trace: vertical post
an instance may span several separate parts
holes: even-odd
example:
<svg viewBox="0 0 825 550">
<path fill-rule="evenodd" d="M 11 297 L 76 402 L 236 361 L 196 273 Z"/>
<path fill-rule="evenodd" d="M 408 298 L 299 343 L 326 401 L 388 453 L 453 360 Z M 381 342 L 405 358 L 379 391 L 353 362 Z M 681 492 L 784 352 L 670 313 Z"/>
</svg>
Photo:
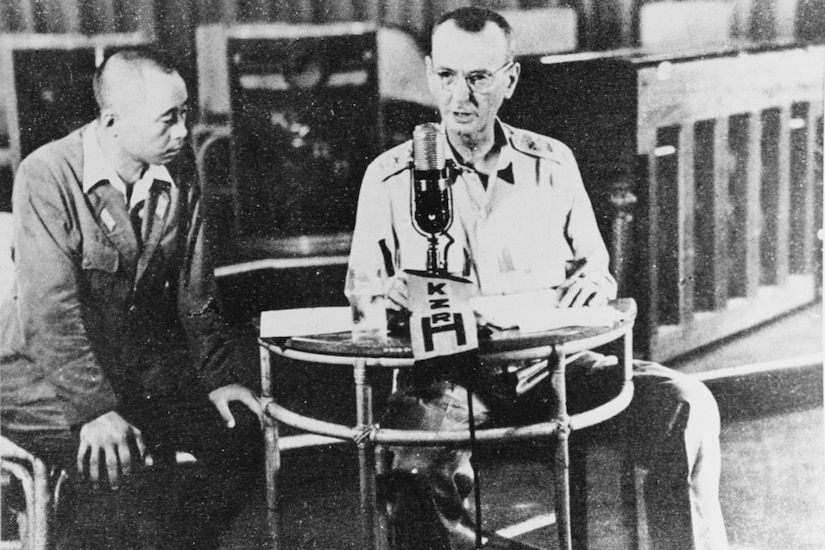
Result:
<svg viewBox="0 0 825 550">
<path fill-rule="evenodd" d="M 271 546 L 272 550 L 280 550 L 280 531 L 279 526 L 280 518 L 278 487 L 278 477 L 281 465 L 280 458 L 278 425 L 276 420 L 267 413 L 264 407 L 263 425 L 264 439 L 266 487 L 267 519 Z M 263 345 L 259 343 L 259 349 L 261 368 L 261 393 L 264 406 L 272 400 L 271 358 L 269 350 Z"/>
<path fill-rule="evenodd" d="M 367 437 L 362 437 L 357 440 L 359 463 L 360 498 L 363 545 L 364 550 L 375 548 L 377 526 L 375 520 L 376 496 L 375 473 L 375 458 L 372 440 Z M 356 408 L 356 428 L 360 430 L 371 427 L 373 423 L 372 390 L 368 377 L 365 359 L 359 358 L 354 360 L 353 371 L 355 386 Z"/>
<path fill-rule="evenodd" d="M 679 300 L 677 313 L 679 325 L 683 326 L 692 322 L 694 311 L 695 252 L 694 222 L 695 218 L 694 150 L 694 124 L 684 123 L 680 129 L 678 152 L 678 208 L 679 224 L 678 283 Z"/>
<path fill-rule="evenodd" d="M 789 270 L 790 248 L 790 184 L 791 170 L 790 166 L 791 146 L 790 131 L 791 105 L 784 105 L 780 110 L 778 134 L 777 153 L 778 174 L 777 181 L 776 216 L 776 233 L 774 254 L 775 268 L 775 284 L 782 287 L 787 281 Z"/>
<path fill-rule="evenodd" d="M 625 532 L 629 533 L 628 548 L 639 549 L 640 532 L 643 527 L 640 523 L 641 514 L 639 513 L 636 489 L 636 478 L 635 465 L 630 447 L 630 442 L 634 434 L 627 433 L 627 423 L 623 421 L 620 425 L 623 432 L 619 434 L 621 451 L 620 460 L 620 498 L 622 513 L 622 521 L 625 528 Z M 625 384 L 632 384 L 633 368 L 633 331 L 629 329 L 623 338 L 623 348 L 620 360 L 623 367 Z"/>
<path fill-rule="evenodd" d="M 45 549 L 49 547 L 50 536 L 49 527 L 49 509 L 51 501 L 51 494 L 49 486 L 49 478 L 47 468 L 43 461 L 36 457 L 32 457 L 32 464 L 33 482 L 34 488 L 33 494 L 34 505 L 33 516 L 34 514 L 33 523 L 34 527 L 33 532 L 34 538 L 30 542 L 32 548 L 41 548 Z"/>
<path fill-rule="evenodd" d="M 745 202 L 744 212 L 745 216 L 745 235 L 743 235 L 745 251 L 745 296 L 751 298 L 755 296 L 760 282 L 760 239 L 762 228 L 760 224 L 761 210 L 760 198 L 762 174 L 762 156 L 761 152 L 762 132 L 762 118 L 760 112 L 751 112 L 748 118 L 748 127 L 747 152 L 748 158 L 745 194 L 743 198 Z"/>
<path fill-rule="evenodd" d="M 818 220 L 814 220 L 814 203 L 815 199 L 814 186 L 822 186 L 822 181 L 816 181 L 817 165 L 822 162 L 822 158 L 817 158 L 816 152 L 818 147 L 817 142 L 818 117 L 821 116 L 822 108 L 818 106 L 816 102 L 812 101 L 807 109 L 805 158 L 806 164 L 802 184 L 801 196 L 804 197 L 800 203 L 803 207 L 802 212 L 795 212 L 795 216 L 803 217 L 801 237 L 801 250 L 798 273 L 810 273 L 815 267 L 815 251 L 814 246 Z"/>
<path fill-rule="evenodd" d="M 117 27 L 117 18 L 115 12 L 114 2 L 108 1 L 99 1 L 94 3 L 90 8 L 96 11 L 97 29 L 83 29 L 87 32 L 104 33 L 122 32 L 124 30 Z"/>
<path fill-rule="evenodd" d="M 645 270 L 645 280 L 648 291 L 641 294 L 643 309 L 640 316 L 642 321 L 641 332 L 644 336 L 643 349 L 648 357 L 652 356 L 657 343 L 659 320 L 659 302 L 661 292 L 659 286 L 657 265 L 658 235 L 657 231 L 647 229 L 645 242 L 641 245 L 644 262 L 641 268 Z M 645 142 L 639 144 L 639 149 L 648 153 L 638 162 L 646 177 L 641 183 L 641 189 L 647 188 L 647 195 L 644 204 L 644 218 L 638 222 L 642 227 L 653 228 L 658 227 L 659 218 L 658 203 L 660 192 L 657 183 L 657 165 L 653 151 L 655 147 L 655 132 L 645 132 Z"/>
<path fill-rule="evenodd" d="M 59 0 L 55 6 L 50 6 L 51 2 L 40 3 L 42 7 L 43 4 L 50 5 L 45 14 L 46 24 L 51 27 L 55 20 L 59 22 L 60 28 L 50 28 L 49 32 L 81 33 L 80 23 L 79 4 L 76 0 Z"/>
<path fill-rule="evenodd" d="M 572 542 L 570 510 L 569 450 L 568 443 L 570 430 L 567 409 L 565 372 L 566 368 L 564 353 L 555 348 L 550 357 L 551 386 L 556 397 L 555 407 L 552 413 L 553 419 L 559 424 L 559 430 L 554 459 L 556 510 L 558 535 L 561 550 L 572 550 Z M 586 518 L 576 518 L 581 521 L 586 521 Z"/>
<path fill-rule="evenodd" d="M 634 211 L 638 200 L 637 196 L 631 191 L 631 182 L 625 179 L 614 183 L 610 192 L 609 201 L 614 210 L 612 223 L 611 248 L 612 273 L 616 278 L 618 283 L 619 295 L 625 295 L 628 291 L 628 271 L 632 254 L 631 247 L 633 232 Z"/>
<path fill-rule="evenodd" d="M 730 199 L 729 195 L 730 161 L 731 154 L 728 143 L 729 131 L 728 117 L 720 117 L 715 120 L 714 132 L 713 151 L 714 162 L 712 214 L 714 227 L 712 256 L 711 261 L 713 273 L 711 306 L 712 310 L 722 309 L 726 305 L 728 297 L 728 268 L 730 260 L 728 252 L 728 222 Z"/>
</svg>

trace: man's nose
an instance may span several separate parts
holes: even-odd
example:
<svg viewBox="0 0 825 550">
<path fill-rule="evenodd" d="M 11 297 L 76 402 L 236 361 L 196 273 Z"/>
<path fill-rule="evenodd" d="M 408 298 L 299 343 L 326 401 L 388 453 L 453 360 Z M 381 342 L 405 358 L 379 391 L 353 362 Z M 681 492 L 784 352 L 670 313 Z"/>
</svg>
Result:
<svg viewBox="0 0 825 550">
<path fill-rule="evenodd" d="M 188 129 L 186 125 L 184 117 L 179 117 L 175 124 L 173 126 L 171 130 L 171 137 L 176 140 L 183 140 L 188 134 Z"/>
<path fill-rule="evenodd" d="M 457 78 L 452 90 L 452 94 L 454 99 L 463 100 L 472 100 L 473 96 L 473 93 L 469 86 L 467 79 L 463 76 L 459 77 L 461 78 Z"/>
</svg>

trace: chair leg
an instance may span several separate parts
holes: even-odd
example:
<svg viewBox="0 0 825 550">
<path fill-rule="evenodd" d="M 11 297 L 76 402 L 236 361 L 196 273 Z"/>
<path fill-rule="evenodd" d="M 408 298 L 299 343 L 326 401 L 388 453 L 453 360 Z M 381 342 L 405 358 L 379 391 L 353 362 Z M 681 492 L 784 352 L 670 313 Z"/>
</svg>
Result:
<svg viewBox="0 0 825 550">
<path fill-rule="evenodd" d="M 32 462 L 32 466 L 34 474 L 34 506 L 33 513 L 34 537 L 31 548 L 38 549 L 47 550 L 49 546 L 50 536 L 50 522 L 51 492 L 49 486 L 49 479 L 48 470 L 45 464 L 37 458 L 33 458 Z"/>
<path fill-rule="evenodd" d="M 35 537 L 35 523 L 33 518 L 33 514 L 35 506 L 34 487 L 34 482 L 33 477 L 29 470 L 24 465 L 14 461 L 4 459 L 0 464 L 3 470 L 8 473 L 19 481 L 23 490 L 26 505 L 25 520 L 20 529 L 20 538 L 23 548 L 30 547 Z"/>
<path fill-rule="evenodd" d="M 53 502 L 48 469 L 41 460 L 31 455 L 4 437 L 3 442 L 3 455 L 0 459 L 0 468 L 19 480 L 23 489 L 26 505 L 25 521 L 20 531 L 22 547 L 28 550 L 48 550 L 51 544 L 50 529 L 54 500 Z M 59 489 L 59 484 L 55 484 L 55 490 Z"/>
</svg>

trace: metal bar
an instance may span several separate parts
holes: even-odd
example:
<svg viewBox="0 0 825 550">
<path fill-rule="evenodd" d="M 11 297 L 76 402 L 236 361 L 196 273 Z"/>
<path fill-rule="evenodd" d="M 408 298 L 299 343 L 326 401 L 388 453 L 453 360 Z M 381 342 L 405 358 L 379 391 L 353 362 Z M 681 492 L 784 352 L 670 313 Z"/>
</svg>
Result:
<svg viewBox="0 0 825 550">
<path fill-rule="evenodd" d="M 572 550 L 572 537 L 570 521 L 570 499 L 569 456 L 568 439 L 570 430 L 567 413 L 567 404 L 565 374 L 565 354 L 555 351 L 550 357 L 550 379 L 556 399 L 552 414 L 561 427 L 558 431 L 554 461 L 556 513 L 557 517 L 557 528 L 561 550 Z"/>
<path fill-rule="evenodd" d="M 372 389 L 369 382 L 366 361 L 362 359 L 358 359 L 353 362 L 353 373 L 355 384 L 356 410 L 356 442 L 358 447 L 361 515 L 362 525 L 363 548 L 374 548 L 378 525 L 375 520 L 376 512 L 375 460 L 373 443 L 370 438 L 362 435 L 363 430 L 368 430 L 373 426 Z"/>
<path fill-rule="evenodd" d="M 728 298 L 728 278 L 730 258 L 728 251 L 728 223 L 730 198 L 728 189 L 730 176 L 729 163 L 730 152 L 728 143 L 729 131 L 728 117 L 720 117 L 715 119 L 714 134 L 714 173 L 712 206 L 713 210 L 713 250 L 710 260 L 713 272 L 711 309 L 716 310 L 724 308 Z"/>
<path fill-rule="evenodd" d="M 639 515 L 637 507 L 635 465 L 630 452 L 630 443 L 635 435 L 628 433 L 628 422 L 621 422 L 620 444 L 622 447 L 620 472 L 619 476 L 621 505 L 623 522 L 626 532 L 630 533 L 630 548 L 639 549 L 640 534 Z M 632 397 L 633 385 L 632 379 L 633 373 L 633 335 L 631 331 L 623 338 L 623 355 L 621 359 L 624 368 L 625 380 L 624 394 L 625 389 L 630 388 L 630 395 L 625 406 L 629 406 Z"/>
<path fill-rule="evenodd" d="M 787 281 L 789 270 L 790 248 L 790 186 L 791 170 L 790 166 L 791 146 L 791 131 L 790 127 L 791 105 L 785 105 L 780 110 L 780 114 L 777 151 L 778 174 L 777 185 L 776 212 L 776 230 L 774 255 L 775 267 L 775 284 L 782 287 Z"/>
<path fill-rule="evenodd" d="M 760 112 L 750 113 L 748 125 L 747 153 L 748 157 L 747 174 L 747 183 L 744 196 L 739 198 L 745 201 L 745 234 L 740 237 L 744 239 L 745 253 L 745 296 L 751 298 L 756 295 L 760 281 L 760 241 L 761 227 L 760 222 L 761 210 L 760 199 L 762 171 L 761 139 L 762 135 L 762 118 Z"/>
<path fill-rule="evenodd" d="M 33 524 L 34 538 L 30 540 L 30 546 L 31 550 L 47 550 L 50 538 L 49 527 L 49 507 L 51 500 L 51 493 L 49 488 L 47 468 L 43 461 L 34 456 L 32 459 L 32 465 L 34 488 L 34 497 Z"/>
<path fill-rule="evenodd" d="M 679 252 L 678 257 L 678 290 L 679 294 L 678 311 L 678 324 L 683 325 L 692 323 L 694 309 L 695 249 L 694 221 L 695 203 L 694 164 L 694 125 L 686 123 L 681 126 L 679 135 L 678 158 L 678 214 L 679 218 L 678 239 Z"/>
<path fill-rule="evenodd" d="M 265 462 L 266 484 L 267 519 L 268 523 L 270 540 L 272 550 L 280 550 L 280 516 L 278 479 L 281 465 L 280 456 L 278 423 L 268 414 L 264 419 Z"/>
<path fill-rule="evenodd" d="M 817 159 L 817 139 L 818 117 L 822 115 L 821 102 L 812 101 L 809 106 L 808 111 L 806 135 L 807 139 L 806 150 L 806 171 L 803 186 L 803 212 L 795 214 L 802 216 L 804 220 L 802 237 L 802 273 L 810 273 L 815 267 L 815 253 L 814 246 L 816 231 L 814 216 L 814 185 L 822 185 L 821 181 L 815 182 L 817 163 L 822 163 L 822 159 Z"/>
<path fill-rule="evenodd" d="M 278 480 L 281 464 L 280 455 L 278 421 L 274 415 L 264 414 L 263 423 L 263 428 L 265 460 L 267 519 L 270 541 L 272 550 L 280 550 L 280 518 Z M 262 407 L 266 412 L 268 403 L 272 403 L 271 359 L 270 350 L 259 345 L 259 351 L 261 370 L 261 381 Z"/>
<path fill-rule="evenodd" d="M 375 444 L 409 446 L 466 446 L 469 442 L 469 435 L 464 431 L 448 432 L 433 432 L 421 430 L 401 430 L 372 428 L 368 435 Z M 362 431 L 352 427 L 332 423 L 300 415 L 271 401 L 265 404 L 265 413 L 285 424 L 315 433 L 344 440 L 354 440 Z M 487 443 L 497 441 L 521 441 L 554 437 L 559 428 L 558 422 L 550 421 L 527 426 L 485 429 L 476 431 L 476 440 L 480 443 Z"/>
</svg>

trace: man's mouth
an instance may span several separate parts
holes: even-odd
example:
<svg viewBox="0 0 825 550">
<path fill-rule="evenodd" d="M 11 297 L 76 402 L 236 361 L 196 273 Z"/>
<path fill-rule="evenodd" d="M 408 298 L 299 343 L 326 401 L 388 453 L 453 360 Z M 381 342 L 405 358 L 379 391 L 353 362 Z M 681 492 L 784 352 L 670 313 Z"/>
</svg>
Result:
<svg viewBox="0 0 825 550">
<path fill-rule="evenodd" d="M 453 116 L 456 120 L 460 121 L 464 121 L 468 120 L 474 116 L 474 114 L 470 112 L 464 111 L 453 111 Z"/>
</svg>

